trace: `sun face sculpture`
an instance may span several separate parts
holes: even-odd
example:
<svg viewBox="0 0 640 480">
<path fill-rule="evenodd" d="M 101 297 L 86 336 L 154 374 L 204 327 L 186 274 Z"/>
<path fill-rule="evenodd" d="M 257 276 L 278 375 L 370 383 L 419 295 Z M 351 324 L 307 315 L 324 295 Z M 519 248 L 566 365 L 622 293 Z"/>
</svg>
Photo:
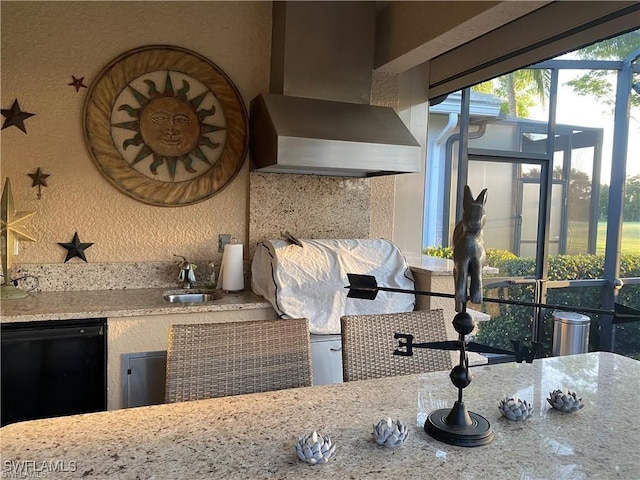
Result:
<svg viewBox="0 0 640 480">
<path fill-rule="evenodd" d="M 153 178 L 165 181 L 176 181 L 176 174 L 179 181 L 187 180 L 201 174 L 215 164 L 226 141 L 226 122 L 215 96 L 200 83 L 192 79 L 187 79 L 178 72 L 151 72 L 129 83 L 126 89 L 117 97 L 112 114 L 112 127 L 134 132 L 134 136 L 120 141 L 121 133 L 114 130 L 113 134 L 118 150 L 131 166 L 144 175 L 150 172 Z M 182 86 L 177 92 L 174 88 L 172 77 L 181 78 Z M 119 112 L 126 112 L 127 121 L 117 122 L 122 116 Z M 142 82 L 146 90 L 146 94 L 137 88 Z M 164 164 L 167 168 L 165 172 L 157 170 Z M 157 85 L 164 82 L 164 88 L 161 92 Z M 177 167 L 181 164 L 185 172 L 179 172 Z M 194 95 L 195 88 L 200 92 Z"/>
<path fill-rule="evenodd" d="M 94 162 L 106 177 L 123 192 L 143 202 L 163 206 L 187 205 L 209 198 L 227 185 L 241 167 L 247 152 L 247 117 L 243 102 L 232 83 L 216 66 L 194 53 L 174 47 L 146 47 L 124 54 L 106 67 L 100 77 L 92 86 L 85 104 L 85 138 Z"/>
</svg>

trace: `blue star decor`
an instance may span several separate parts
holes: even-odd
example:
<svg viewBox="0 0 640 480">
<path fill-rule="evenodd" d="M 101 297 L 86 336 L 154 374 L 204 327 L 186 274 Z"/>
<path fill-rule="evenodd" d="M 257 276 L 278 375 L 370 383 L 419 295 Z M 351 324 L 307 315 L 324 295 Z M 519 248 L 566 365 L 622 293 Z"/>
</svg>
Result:
<svg viewBox="0 0 640 480">
<path fill-rule="evenodd" d="M 84 250 L 88 248 L 94 244 L 92 243 L 81 243 L 79 240 L 78 234 L 79 233 L 75 232 L 73 239 L 70 243 L 57 243 L 61 246 L 67 250 L 67 254 L 64 263 L 75 257 L 80 258 L 86 262 L 87 262 Z"/>
<path fill-rule="evenodd" d="M 10 109 L 0 109 L 0 113 L 6 118 L 1 128 L 4 129 L 11 126 L 15 126 L 21 130 L 26 134 L 26 129 L 24 123 L 25 120 L 35 115 L 35 114 L 22 111 L 21 110 L 17 99 L 15 99 L 13 104 Z"/>
</svg>

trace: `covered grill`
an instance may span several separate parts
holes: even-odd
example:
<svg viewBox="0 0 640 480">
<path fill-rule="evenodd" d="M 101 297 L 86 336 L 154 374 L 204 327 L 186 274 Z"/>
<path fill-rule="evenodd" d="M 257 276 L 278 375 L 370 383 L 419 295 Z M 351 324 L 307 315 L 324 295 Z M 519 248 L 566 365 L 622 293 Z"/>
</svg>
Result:
<svg viewBox="0 0 640 480">
<path fill-rule="evenodd" d="M 354 239 L 300 240 L 301 246 L 285 240 L 276 239 L 263 242 L 257 245 L 252 264 L 252 290 L 268 300 L 281 318 L 309 318 L 314 368 L 314 384 L 331 383 L 340 379 L 327 379 L 322 369 L 342 370 L 334 365 L 341 356 L 334 353 L 340 349 L 340 316 L 413 311 L 415 304 L 415 296 L 411 294 L 395 294 L 388 292 L 380 292 L 375 301 L 347 298 L 347 273 L 374 275 L 380 284 L 393 288 L 414 290 L 414 283 L 412 273 L 400 251 L 392 242 L 382 239 Z M 328 360 L 318 353 L 322 349 L 319 342 L 332 342 L 327 351 L 331 351 L 336 360 Z"/>
</svg>

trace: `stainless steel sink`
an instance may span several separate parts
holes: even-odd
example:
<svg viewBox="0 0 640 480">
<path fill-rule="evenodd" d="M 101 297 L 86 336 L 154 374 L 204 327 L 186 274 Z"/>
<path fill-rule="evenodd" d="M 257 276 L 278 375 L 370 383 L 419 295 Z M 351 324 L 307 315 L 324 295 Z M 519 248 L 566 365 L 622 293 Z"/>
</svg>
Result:
<svg viewBox="0 0 640 480">
<path fill-rule="evenodd" d="M 193 289 L 189 290 L 185 289 L 183 290 L 173 290 L 165 292 L 163 298 L 170 303 L 202 303 L 215 301 L 222 298 L 222 290 L 203 290 Z"/>
</svg>

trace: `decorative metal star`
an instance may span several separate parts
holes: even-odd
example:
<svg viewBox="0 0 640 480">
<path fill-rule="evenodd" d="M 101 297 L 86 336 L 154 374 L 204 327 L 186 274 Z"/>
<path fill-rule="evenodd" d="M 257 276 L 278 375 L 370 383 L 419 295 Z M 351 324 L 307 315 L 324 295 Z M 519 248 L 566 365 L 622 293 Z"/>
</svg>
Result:
<svg viewBox="0 0 640 480">
<path fill-rule="evenodd" d="M 24 121 L 29 118 L 35 115 L 31 113 L 25 112 L 20 110 L 20 107 L 17 99 L 15 99 L 13 104 L 10 109 L 1 109 L 0 112 L 5 118 L 5 120 L 1 129 L 4 129 L 11 126 L 15 126 L 21 130 L 26 134 L 26 129 L 24 125 Z"/>
<path fill-rule="evenodd" d="M 87 262 L 84 250 L 88 248 L 94 244 L 92 243 L 81 243 L 79 240 L 78 234 L 79 233 L 75 232 L 73 239 L 70 243 L 62 243 L 58 242 L 58 246 L 59 245 L 67 249 L 67 254 L 64 263 L 75 257 L 80 258 L 86 262 Z"/>
<path fill-rule="evenodd" d="M 47 187 L 46 179 L 51 175 L 46 174 L 41 171 L 40 167 L 38 167 L 36 172 L 32 174 L 27 174 L 32 178 L 33 182 L 32 183 L 32 187 L 38 186 L 38 191 L 37 198 L 41 200 L 41 187 Z"/>
<path fill-rule="evenodd" d="M 30 241 L 34 243 L 35 239 L 26 229 L 23 224 L 37 212 L 33 211 L 16 211 L 9 177 L 5 182 L 1 203 L 1 233 L 4 241 L 2 243 L 3 249 L 2 253 L 3 261 L 3 272 L 7 278 L 7 270 L 11 268 L 16 248 L 17 241 Z"/>
<path fill-rule="evenodd" d="M 72 75 L 72 76 L 73 81 L 67 85 L 75 87 L 77 93 L 78 91 L 79 93 L 80 88 L 89 88 L 83 83 L 84 77 L 76 78 L 76 77 Z"/>
</svg>

